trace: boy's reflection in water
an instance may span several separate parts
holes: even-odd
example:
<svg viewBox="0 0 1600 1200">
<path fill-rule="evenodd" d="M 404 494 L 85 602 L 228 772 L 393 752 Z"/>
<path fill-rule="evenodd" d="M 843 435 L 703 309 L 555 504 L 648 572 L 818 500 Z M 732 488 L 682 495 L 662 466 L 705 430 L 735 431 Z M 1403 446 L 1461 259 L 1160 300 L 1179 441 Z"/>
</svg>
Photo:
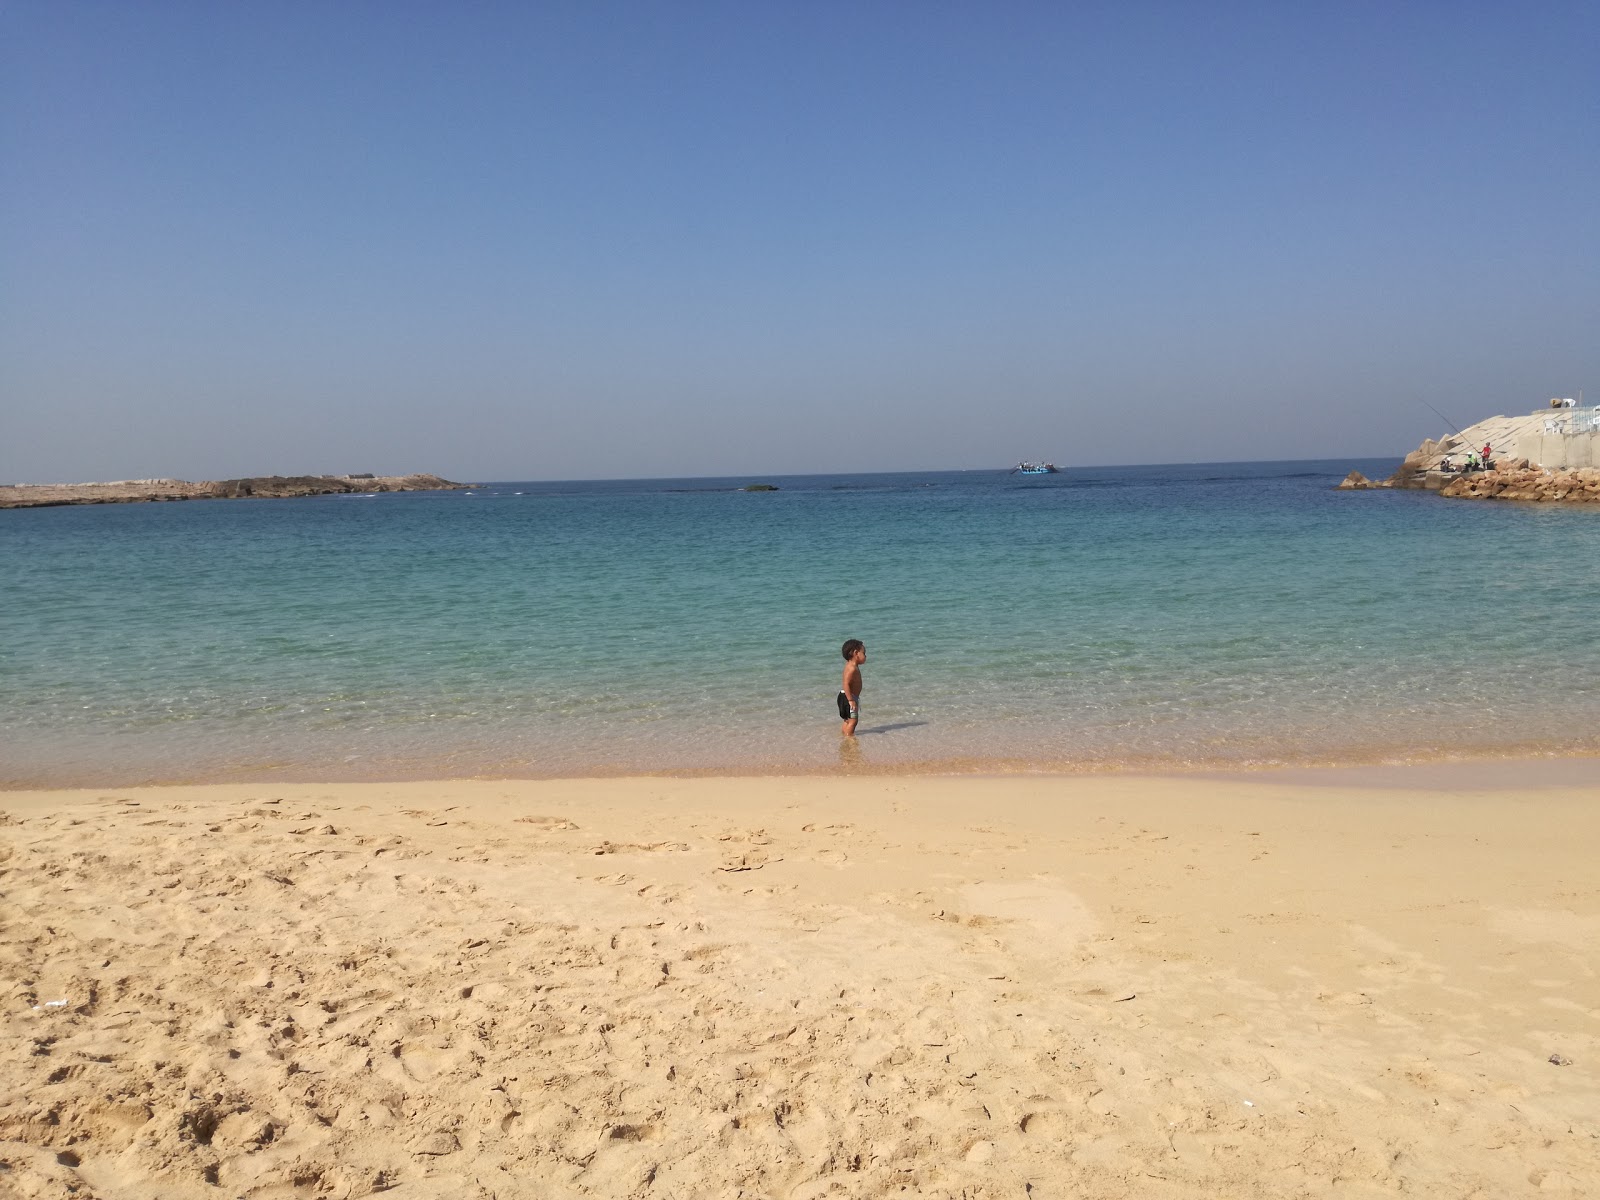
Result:
<svg viewBox="0 0 1600 1200">
<path fill-rule="evenodd" d="M 839 745 L 839 765 L 841 770 L 849 771 L 861 768 L 865 765 L 860 741 L 854 737 L 840 738 Z"/>
</svg>

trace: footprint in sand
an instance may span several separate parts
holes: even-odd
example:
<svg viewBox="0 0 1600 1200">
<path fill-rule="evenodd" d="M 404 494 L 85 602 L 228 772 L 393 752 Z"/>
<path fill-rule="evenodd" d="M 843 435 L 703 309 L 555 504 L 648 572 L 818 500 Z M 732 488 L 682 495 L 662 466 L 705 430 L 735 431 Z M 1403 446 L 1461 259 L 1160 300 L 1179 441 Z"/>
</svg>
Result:
<svg viewBox="0 0 1600 1200">
<path fill-rule="evenodd" d="M 529 824 L 549 832 L 576 830 L 580 828 L 576 823 L 568 819 L 559 817 L 530 815 L 514 818 L 515 823 Z"/>
<path fill-rule="evenodd" d="M 1018 1128 L 1021 1133 L 1053 1140 L 1065 1139 L 1073 1132 L 1074 1123 L 1068 1113 L 1057 1107 L 1052 1106 L 1032 1109 L 1023 1113 L 1018 1122 Z"/>
<path fill-rule="evenodd" d="M 630 852 L 688 851 L 689 847 L 686 843 L 669 841 L 650 843 L 616 843 L 605 841 L 592 848 L 591 853 L 601 855 Z"/>
<path fill-rule="evenodd" d="M 981 914 L 964 914 L 945 909 L 941 909 L 933 913 L 933 919 L 966 927 L 981 928 L 1012 923 L 1009 919 L 989 916 Z"/>
</svg>

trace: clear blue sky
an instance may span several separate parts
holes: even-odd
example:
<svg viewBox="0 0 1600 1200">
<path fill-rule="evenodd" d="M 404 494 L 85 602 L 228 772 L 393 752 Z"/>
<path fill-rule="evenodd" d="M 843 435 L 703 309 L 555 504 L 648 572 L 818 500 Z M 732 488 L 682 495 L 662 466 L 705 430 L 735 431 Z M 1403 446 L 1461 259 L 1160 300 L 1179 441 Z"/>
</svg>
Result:
<svg viewBox="0 0 1600 1200">
<path fill-rule="evenodd" d="M 1028 455 L 1093 464 L 1400 454 L 1443 428 L 1423 399 L 1462 424 L 1578 392 L 1600 401 L 1600 6 L 1593 3 L 718 3 L 6 2 L 0 4 L 0 481 L 425 469 L 472 479 L 736 474 L 1002 466 Z"/>
</svg>

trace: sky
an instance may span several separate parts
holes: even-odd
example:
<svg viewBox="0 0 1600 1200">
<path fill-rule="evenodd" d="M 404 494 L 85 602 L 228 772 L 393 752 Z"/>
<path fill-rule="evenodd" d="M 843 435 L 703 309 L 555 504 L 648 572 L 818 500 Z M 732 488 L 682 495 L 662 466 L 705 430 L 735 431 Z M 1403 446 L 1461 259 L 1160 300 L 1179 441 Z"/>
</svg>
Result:
<svg viewBox="0 0 1600 1200">
<path fill-rule="evenodd" d="M 0 0 L 0 482 L 426 470 L 470 480 L 704 476 L 1005 467 L 1026 456 L 1075 465 L 1396 456 L 1447 430 L 1428 403 L 1460 425 L 1600 387 L 1600 5 L 1585 3 L 1017 3 L 873 2 L 492 3 Z"/>
</svg>

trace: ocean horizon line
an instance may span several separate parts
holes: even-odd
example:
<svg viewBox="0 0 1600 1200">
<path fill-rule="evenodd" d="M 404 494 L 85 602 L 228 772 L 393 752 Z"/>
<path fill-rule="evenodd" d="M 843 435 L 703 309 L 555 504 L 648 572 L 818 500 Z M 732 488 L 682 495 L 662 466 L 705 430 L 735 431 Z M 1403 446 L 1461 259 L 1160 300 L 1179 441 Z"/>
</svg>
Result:
<svg viewBox="0 0 1600 1200">
<path fill-rule="evenodd" d="M 806 479 L 859 476 L 866 477 L 1010 473 L 1016 465 L 989 466 L 863 469 L 828 471 L 765 471 L 757 470 L 716 474 L 537 477 L 496 477 L 466 473 L 447 473 L 447 477 L 471 480 L 470 486 L 517 484 L 557 485 L 561 484 L 646 483 L 697 481 L 756 481 L 775 478 Z M 1122 470 L 1189 470 L 1208 467 L 1264 467 L 1315 464 L 1353 464 L 1392 461 L 1398 464 L 1404 457 L 1403 452 L 1358 456 L 1340 456 L 1317 458 L 1201 460 L 1164 463 L 1055 463 L 1062 475 L 1083 471 Z"/>
<path fill-rule="evenodd" d="M 567 476 L 493 476 L 464 471 L 405 471 L 357 474 L 325 471 L 255 471 L 225 476 L 230 479 L 309 478 L 359 479 L 367 475 L 379 478 L 396 478 L 411 475 L 434 475 L 447 479 L 468 481 L 463 486 L 521 483 L 548 485 L 572 483 L 637 483 L 774 478 L 816 478 L 840 476 L 879 476 L 1010 472 L 1017 464 L 958 467 L 927 467 L 835 470 L 775 471 L 754 470 L 717 473 Z M 1136 463 L 1107 462 L 1055 464 L 1062 473 L 1087 470 L 1158 470 L 1237 466 L 1269 466 L 1326 463 L 1400 461 L 1405 455 L 1392 453 L 1306 458 L 1231 459 Z M 11 480 L 0 482 L 3 487 L 70 487 L 165 481 L 190 482 L 188 477 L 165 472 L 145 475 L 131 474 L 96 480 Z M 194 480 L 225 478 L 215 472 L 192 474 Z"/>
</svg>

